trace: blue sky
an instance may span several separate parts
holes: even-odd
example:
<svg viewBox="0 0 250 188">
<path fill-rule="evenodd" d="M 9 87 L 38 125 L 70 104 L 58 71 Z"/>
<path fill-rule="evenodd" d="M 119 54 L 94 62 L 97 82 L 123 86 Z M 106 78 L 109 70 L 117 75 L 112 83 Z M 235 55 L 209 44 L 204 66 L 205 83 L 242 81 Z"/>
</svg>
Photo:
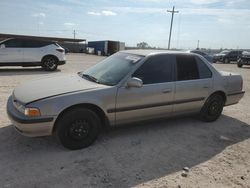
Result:
<svg viewBox="0 0 250 188">
<path fill-rule="evenodd" d="M 30 0 L 10 0 L 6 1 L 0 0 L 0 33 L 26 34 L 46 36 L 69 37 L 73 37 L 73 30 L 75 29 L 77 33 L 76 38 L 86 38 L 88 41 L 105 39 L 125 41 L 128 46 L 135 46 L 138 42 L 145 41 L 151 46 L 162 47 L 167 47 L 171 15 L 165 11 L 171 9 L 174 4 L 179 13 L 175 15 L 171 47 L 178 48 L 189 49 L 196 48 L 198 39 L 200 42 L 200 47 L 211 48 L 250 48 L 250 0 L 118 0 L 114 1 L 108 0 L 42 0 L 38 1 Z"/>
</svg>

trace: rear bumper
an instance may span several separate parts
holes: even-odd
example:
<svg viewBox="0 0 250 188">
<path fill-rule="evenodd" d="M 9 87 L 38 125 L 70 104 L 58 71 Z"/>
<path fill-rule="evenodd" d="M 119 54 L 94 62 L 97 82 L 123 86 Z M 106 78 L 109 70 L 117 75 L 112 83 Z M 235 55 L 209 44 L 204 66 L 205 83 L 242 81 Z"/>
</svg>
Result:
<svg viewBox="0 0 250 188">
<path fill-rule="evenodd" d="M 31 137 L 44 136 L 51 135 L 52 133 L 54 123 L 55 119 L 54 117 L 47 117 L 31 118 L 24 115 L 17 110 L 13 104 L 12 99 L 12 97 L 9 97 L 7 104 L 7 112 L 8 116 L 15 128 L 20 134 Z"/>
<path fill-rule="evenodd" d="M 225 106 L 236 104 L 240 101 L 241 97 L 242 99 L 245 93 L 245 91 L 239 91 L 241 92 L 232 93 L 227 95 L 227 100 Z"/>
</svg>

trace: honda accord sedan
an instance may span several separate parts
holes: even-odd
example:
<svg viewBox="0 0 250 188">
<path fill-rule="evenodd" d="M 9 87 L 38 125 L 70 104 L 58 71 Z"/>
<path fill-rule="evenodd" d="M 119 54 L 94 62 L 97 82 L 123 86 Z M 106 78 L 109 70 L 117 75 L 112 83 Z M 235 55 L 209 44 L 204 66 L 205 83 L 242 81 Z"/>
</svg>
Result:
<svg viewBox="0 0 250 188">
<path fill-rule="evenodd" d="M 116 53 L 90 68 L 84 71 L 69 75 L 63 75 L 34 80 L 22 84 L 16 87 L 8 100 L 7 107 L 7 111 L 10 118 L 17 131 L 26 136 L 42 136 L 56 134 L 63 146 L 70 149 L 80 149 L 91 145 L 97 138 L 102 126 L 113 126 L 152 119 L 164 118 L 189 114 L 198 114 L 201 120 L 208 122 L 216 121 L 221 114 L 224 106 L 236 104 L 243 97 L 244 93 L 242 89 L 243 81 L 240 75 L 233 73 L 218 71 L 205 59 L 201 56 L 196 54 L 190 53 L 170 51 L 142 50 L 130 50 Z"/>
</svg>

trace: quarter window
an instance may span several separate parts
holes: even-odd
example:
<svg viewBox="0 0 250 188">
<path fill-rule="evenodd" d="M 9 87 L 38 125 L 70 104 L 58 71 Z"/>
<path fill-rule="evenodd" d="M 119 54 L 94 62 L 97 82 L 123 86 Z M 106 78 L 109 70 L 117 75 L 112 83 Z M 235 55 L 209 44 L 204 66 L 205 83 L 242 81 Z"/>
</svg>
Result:
<svg viewBox="0 0 250 188">
<path fill-rule="evenodd" d="M 143 84 L 149 84 L 160 83 L 169 82 L 173 81 L 173 75 L 171 58 L 169 56 L 163 55 L 159 55 L 151 57 L 142 65 L 142 66 L 138 68 L 136 72 L 131 76 L 139 78 L 143 81 Z"/>
<path fill-rule="evenodd" d="M 198 57 L 195 57 L 197 65 L 198 65 L 199 73 L 199 78 L 201 79 L 210 78 L 212 77 L 212 73 L 205 63 Z"/>
<path fill-rule="evenodd" d="M 49 45 L 51 43 L 49 42 L 44 41 L 32 40 L 25 40 L 23 46 L 26 48 L 37 48 Z"/>
</svg>

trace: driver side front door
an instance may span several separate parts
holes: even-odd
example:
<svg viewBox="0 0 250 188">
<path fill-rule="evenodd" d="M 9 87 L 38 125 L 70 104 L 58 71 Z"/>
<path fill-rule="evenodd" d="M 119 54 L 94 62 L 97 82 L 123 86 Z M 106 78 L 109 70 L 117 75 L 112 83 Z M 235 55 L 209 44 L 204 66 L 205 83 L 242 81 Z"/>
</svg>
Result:
<svg viewBox="0 0 250 188">
<path fill-rule="evenodd" d="M 3 63 L 14 63 L 23 62 L 23 55 L 22 40 L 18 39 L 11 39 L 3 43 L 4 44 L 4 48 L 1 48 L 0 51 L 0 62 Z"/>
<path fill-rule="evenodd" d="M 125 85 L 119 88 L 118 89 L 116 104 L 116 124 L 121 124 L 150 119 L 166 117 L 171 116 L 173 111 L 173 102 L 175 90 L 175 83 L 173 77 L 173 63 L 171 55 L 157 55 L 151 57 L 147 60 L 130 76 L 135 77 L 140 79 L 143 81 L 143 85 L 141 88 L 131 87 L 130 88 Z"/>
</svg>

